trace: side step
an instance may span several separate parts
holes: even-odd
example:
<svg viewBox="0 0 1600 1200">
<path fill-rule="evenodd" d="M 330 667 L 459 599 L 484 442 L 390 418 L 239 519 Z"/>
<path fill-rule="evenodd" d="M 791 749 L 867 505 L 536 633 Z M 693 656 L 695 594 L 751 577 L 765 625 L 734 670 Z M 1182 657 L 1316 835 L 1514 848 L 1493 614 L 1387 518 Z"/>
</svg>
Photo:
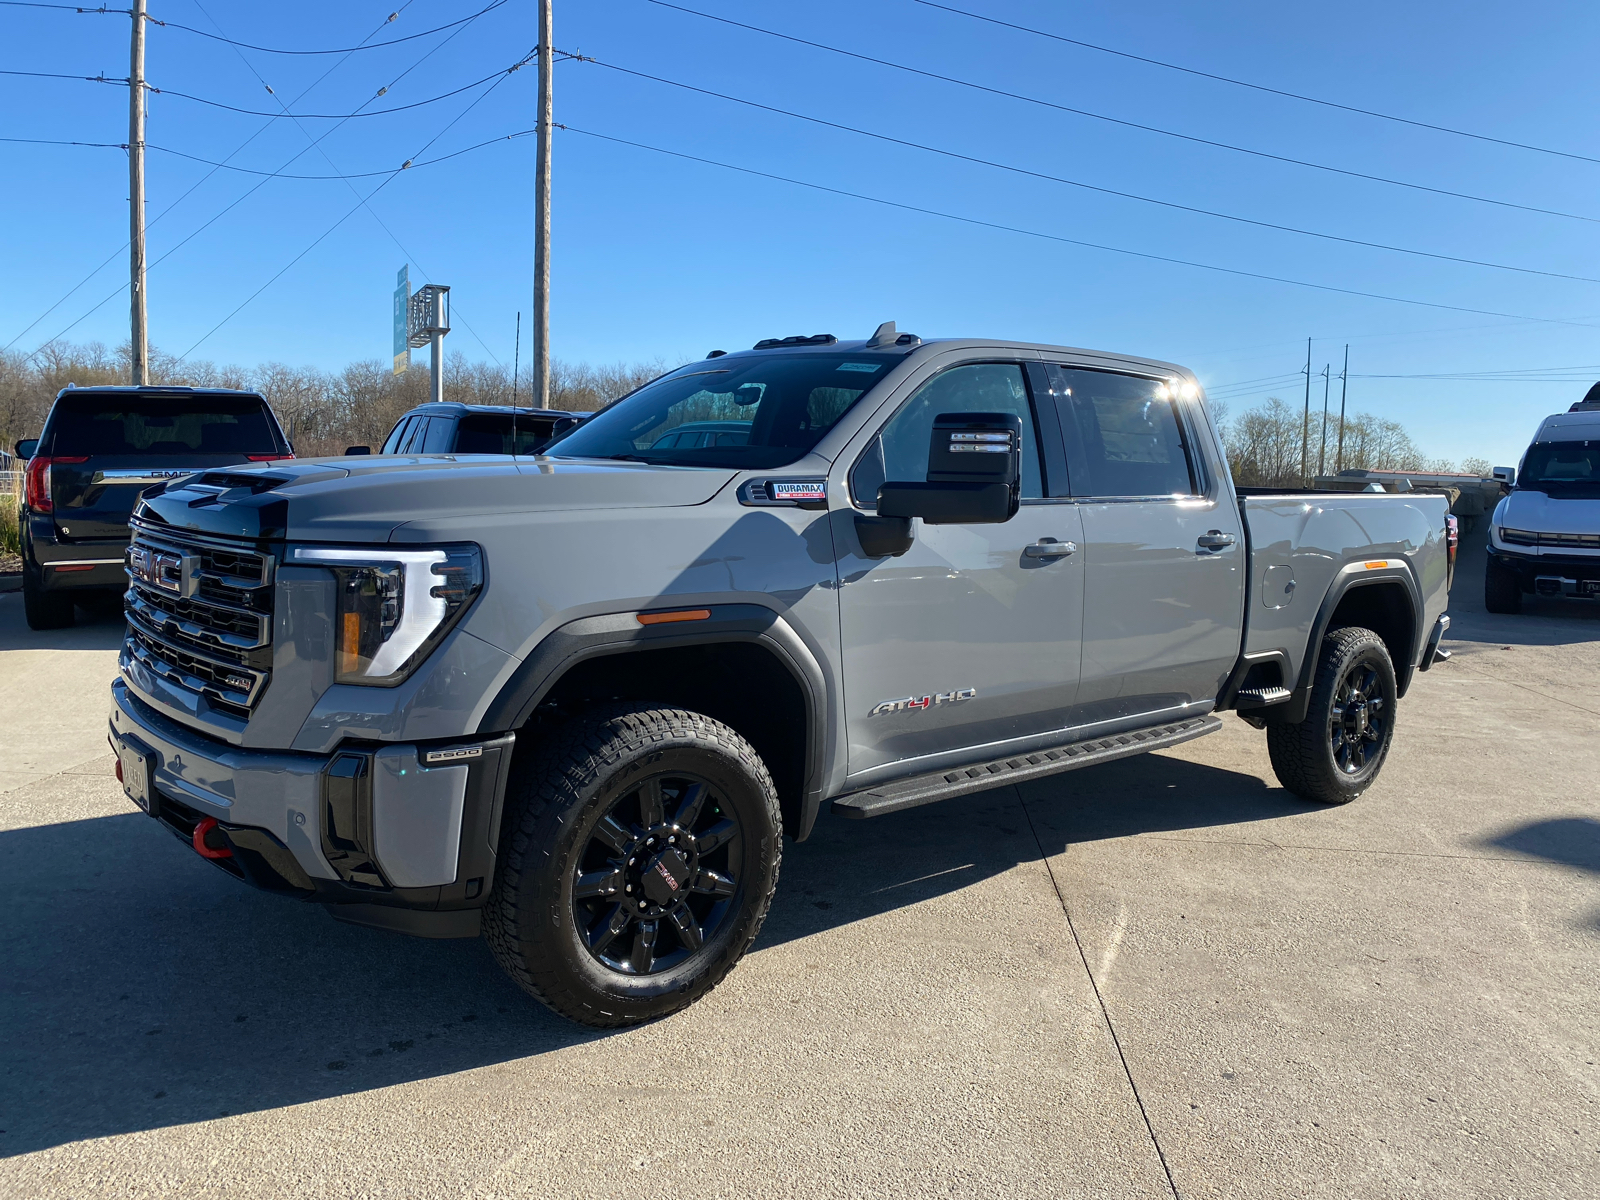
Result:
<svg viewBox="0 0 1600 1200">
<path fill-rule="evenodd" d="M 1250 689 L 1237 692 L 1235 696 L 1235 706 L 1247 705 L 1253 707 L 1259 707 L 1273 705 L 1290 699 L 1293 694 L 1289 688 L 1278 686 Z"/>
<path fill-rule="evenodd" d="M 1223 722 L 1213 714 L 1135 731 L 1045 749 L 975 765 L 911 777 L 834 799 L 830 809 L 843 817 L 863 819 L 983 790 L 1002 784 L 1020 782 L 1177 745 L 1218 730 Z"/>
</svg>

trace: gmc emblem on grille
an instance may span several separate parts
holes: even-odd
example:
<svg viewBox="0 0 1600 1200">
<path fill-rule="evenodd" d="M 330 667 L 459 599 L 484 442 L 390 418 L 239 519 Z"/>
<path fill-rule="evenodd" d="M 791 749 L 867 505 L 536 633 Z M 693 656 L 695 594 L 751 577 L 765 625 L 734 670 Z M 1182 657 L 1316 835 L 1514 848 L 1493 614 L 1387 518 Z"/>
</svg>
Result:
<svg viewBox="0 0 1600 1200">
<path fill-rule="evenodd" d="M 132 577 L 148 586 L 184 598 L 192 597 L 197 590 L 200 561 L 199 556 L 135 545 L 129 551 L 128 568 Z"/>
</svg>

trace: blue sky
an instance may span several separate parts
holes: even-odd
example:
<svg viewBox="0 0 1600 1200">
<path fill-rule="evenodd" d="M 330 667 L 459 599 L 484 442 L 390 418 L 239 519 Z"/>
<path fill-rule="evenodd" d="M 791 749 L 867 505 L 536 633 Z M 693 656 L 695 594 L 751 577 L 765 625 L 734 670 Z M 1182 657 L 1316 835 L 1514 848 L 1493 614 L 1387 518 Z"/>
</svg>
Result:
<svg viewBox="0 0 1600 1200">
<path fill-rule="evenodd" d="M 990 335 L 1134 352 L 1187 364 L 1237 412 L 1273 394 L 1298 401 L 1308 335 L 1316 373 L 1351 345 L 1350 407 L 1403 420 L 1428 454 L 1514 462 L 1541 415 L 1563 409 L 1600 376 L 1600 285 L 1350 245 L 1139 202 L 819 125 L 623 73 L 619 67 L 971 157 L 1163 201 L 1405 249 L 1600 279 L 1600 164 L 1410 127 L 1137 62 L 901 0 L 815 0 L 807 6 L 684 0 L 683 6 L 989 87 L 1253 150 L 1597 220 L 1550 216 L 1342 176 L 1112 124 L 841 56 L 640 0 L 557 4 L 555 46 L 599 59 L 557 68 L 555 170 L 553 345 L 559 358 L 598 361 L 684 358 L 794 332 L 864 336 L 885 318 L 922 335 Z M 269 178 L 213 168 L 168 151 L 261 171 L 308 175 L 388 171 L 533 127 L 534 69 L 405 111 L 348 120 L 266 120 L 170 94 L 267 112 L 324 113 L 414 105 L 509 68 L 537 41 L 532 0 L 512 0 L 461 26 L 343 58 L 244 51 L 170 26 L 150 28 L 147 74 L 152 84 L 148 200 L 150 285 L 151 340 L 165 351 L 245 364 L 273 360 L 328 368 L 388 354 L 394 272 L 452 285 L 455 350 L 510 364 L 516 311 L 530 309 L 533 138 L 500 141 L 440 163 L 352 181 Z M 1599 159 L 1591 77 L 1600 12 L 1593 4 L 1498 5 L 1054 4 L 1036 0 L 949 0 L 954 6 L 1156 59 L 1372 110 Z M 53 335 L 115 344 L 127 336 L 126 292 L 84 316 L 126 280 L 126 161 L 122 150 L 0 142 L 0 342 L 27 351 Z M 471 16 L 491 0 L 345 0 L 335 4 L 152 0 L 152 16 L 271 48 L 324 49 L 406 37 Z M 0 69 L 126 77 L 128 18 L 0 6 Z M 121 143 L 127 136 L 125 89 L 96 83 L 0 75 L 5 137 Z M 1492 316 L 1353 296 L 1109 252 L 886 206 L 605 140 L 596 134 L 910 206 L 1167 258 L 1502 315 Z M 41 321 L 39 315 L 106 258 L 110 264 Z M 214 326 L 282 270 L 282 275 L 218 329 Z M 1495 381 L 1418 377 L 1507 372 Z"/>
</svg>

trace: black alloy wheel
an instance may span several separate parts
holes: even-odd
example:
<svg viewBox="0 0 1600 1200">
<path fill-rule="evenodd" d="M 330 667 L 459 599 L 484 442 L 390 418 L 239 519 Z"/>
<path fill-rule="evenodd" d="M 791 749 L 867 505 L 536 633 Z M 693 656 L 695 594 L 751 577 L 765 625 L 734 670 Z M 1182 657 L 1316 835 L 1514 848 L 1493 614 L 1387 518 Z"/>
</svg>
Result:
<svg viewBox="0 0 1600 1200">
<path fill-rule="evenodd" d="M 574 925 L 591 955 L 609 970 L 636 976 L 656 974 L 678 966 L 719 932 L 729 915 L 738 886 L 741 840 L 739 823 L 708 781 L 688 774 L 669 774 L 647 778 L 634 790 L 618 798 L 596 824 L 574 870 L 572 897 Z"/>
<path fill-rule="evenodd" d="M 1345 804 L 1362 794 L 1376 780 L 1393 740 L 1398 697 L 1395 673 L 1386 643 L 1371 629 L 1351 626 L 1332 629 L 1323 640 L 1304 719 L 1296 723 L 1269 720 L 1266 727 L 1269 756 L 1276 776 L 1287 790 L 1304 799 L 1323 804 Z"/>
<path fill-rule="evenodd" d="M 1387 742 L 1389 705 L 1382 691 L 1378 670 L 1372 662 L 1363 657 L 1352 664 L 1336 688 L 1329 716 L 1329 742 L 1334 762 L 1340 771 L 1351 777 L 1360 777 Z"/>
<path fill-rule="evenodd" d="M 521 732 L 507 787 L 500 851 L 483 915 L 484 934 L 497 960 L 519 986 L 560 1014 L 594 1027 L 613 1028 L 662 1017 L 696 1001 L 725 977 L 757 936 L 776 890 L 783 827 L 777 793 L 766 766 L 749 742 L 734 729 L 701 713 L 642 703 L 615 702 L 589 708 L 564 721 L 531 726 Z"/>
</svg>

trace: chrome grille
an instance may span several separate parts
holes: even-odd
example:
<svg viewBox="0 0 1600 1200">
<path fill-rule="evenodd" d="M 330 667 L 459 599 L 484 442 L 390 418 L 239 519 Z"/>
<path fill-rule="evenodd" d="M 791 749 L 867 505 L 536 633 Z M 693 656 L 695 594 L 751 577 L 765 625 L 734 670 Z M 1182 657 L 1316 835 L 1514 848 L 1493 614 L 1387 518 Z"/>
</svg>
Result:
<svg viewBox="0 0 1600 1200">
<path fill-rule="evenodd" d="M 270 680 L 274 557 L 248 546 L 161 528 L 135 519 L 126 572 L 130 585 L 123 602 L 129 625 L 124 655 L 174 686 L 207 698 L 215 708 L 246 719 Z"/>
</svg>

